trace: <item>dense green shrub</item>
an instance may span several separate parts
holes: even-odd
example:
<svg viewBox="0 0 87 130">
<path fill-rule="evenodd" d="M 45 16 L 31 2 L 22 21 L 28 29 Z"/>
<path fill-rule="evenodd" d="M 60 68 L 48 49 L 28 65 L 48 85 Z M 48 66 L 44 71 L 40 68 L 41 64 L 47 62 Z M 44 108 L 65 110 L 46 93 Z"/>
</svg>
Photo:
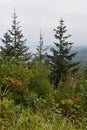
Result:
<svg viewBox="0 0 87 130">
<path fill-rule="evenodd" d="M 54 95 L 54 99 L 56 103 L 57 105 L 58 103 L 57 110 L 58 108 L 61 112 L 61 114 L 72 122 L 79 125 L 80 123 L 81 121 L 82 123 L 84 113 L 86 113 L 86 96 L 84 92 L 86 92 L 85 89 L 84 85 L 85 81 L 79 80 L 79 78 L 75 76 L 74 77 L 70 77 L 70 74 L 67 78 L 67 80 L 63 82 L 60 82 L 59 86 L 57 90 L 55 90 Z"/>
<path fill-rule="evenodd" d="M 0 113 L 0 122 L 1 130 L 54 130 L 86 130 L 87 128 L 87 87 L 86 70 L 84 73 L 84 71 L 80 74 L 73 75 L 68 75 L 63 82 L 60 81 L 58 88 L 55 91 L 50 84 L 48 76 L 49 74 L 49 67 L 43 65 L 42 63 L 36 62 L 33 63 L 28 66 L 25 62 L 16 59 L 6 60 L 0 60 Z"/>
<path fill-rule="evenodd" d="M 3 104 L 0 104 L 2 107 L 2 111 L 1 115 L 2 114 L 0 122 L 1 126 L 0 124 L 0 129 L 3 130 L 78 130 L 74 128 L 76 127 L 70 122 L 66 120 L 68 119 L 62 118 L 61 114 L 59 117 L 57 114 L 52 113 L 52 116 L 51 114 L 49 119 L 47 115 L 46 116 L 45 118 L 42 114 L 43 113 L 38 112 L 37 114 L 33 113 L 28 109 L 21 109 L 23 108 L 19 105 L 15 105 L 13 100 L 4 99 L 2 103 Z M 45 111 L 46 113 L 46 110 Z"/>
<path fill-rule="evenodd" d="M 27 64 L 26 64 L 22 61 L 16 59 L 12 59 L 10 60 L 6 59 L 4 60 L 0 60 L 0 91 L 1 89 L 0 95 L 1 95 L 0 97 L 3 98 L 9 96 L 9 98 L 10 98 L 14 99 L 17 104 L 23 102 L 24 98 L 24 95 L 28 93 L 28 86 L 27 88 L 29 81 L 29 75 L 32 75 L 29 72 L 29 70 Z"/>
<path fill-rule="evenodd" d="M 48 68 L 41 63 L 39 62 L 35 62 L 32 66 L 31 72 L 32 71 L 30 78 L 29 86 L 29 90 L 36 92 L 38 95 L 38 96 L 42 96 L 46 95 L 51 92 L 52 88 L 51 84 L 50 83 L 48 78 L 49 70 Z"/>
</svg>

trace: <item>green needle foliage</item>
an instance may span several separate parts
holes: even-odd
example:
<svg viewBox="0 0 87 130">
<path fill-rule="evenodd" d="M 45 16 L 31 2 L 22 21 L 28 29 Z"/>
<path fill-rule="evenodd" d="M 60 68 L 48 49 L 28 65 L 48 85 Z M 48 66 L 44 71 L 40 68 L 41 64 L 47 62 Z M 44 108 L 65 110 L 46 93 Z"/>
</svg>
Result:
<svg viewBox="0 0 87 130">
<path fill-rule="evenodd" d="M 17 58 L 25 60 L 30 60 L 31 56 L 31 53 L 29 53 L 29 49 L 26 45 L 26 38 L 25 40 L 21 29 L 20 28 L 19 23 L 21 22 L 17 22 L 17 16 L 15 12 L 16 11 L 14 11 L 12 19 L 12 22 L 11 29 L 10 29 L 5 33 L 3 38 L 1 40 L 4 45 L 5 46 L 1 46 L 1 57 L 5 57 L 8 56 Z"/>
<path fill-rule="evenodd" d="M 46 52 L 48 48 L 49 47 L 44 47 L 43 41 L 43 37 L 41 33 L 41 30 L 40 32 L 40 36 L 39 45 L 37 47 L 37 53 L 35 55 L 36 60 L 38 60 L 40 62 L 45 61 L 46 55 L 47 57 L 47 52 Z"/>
<path fill-rule="evenodd" d="M 71 50 L 73 43 L 66 41 L 71 36 L 66 34 L 67 30 L 63 20 L 60 20 L 60 24 L 55 30 L 54 28 L 55 34 L 55 38 L 58 42 L 54 42 L 55 47 L 51 48 L 52 54 L 48 56 L 47 61 L 51 64 L 43 64 L 46 48 L 43 48 L 43 38 L 40 32 L 40 43 L 37 47 L 37 56 L 35 61 L 30 62 L 27 65 L 24 60 L 29 61 L 31 55 L 28 51 L 28 47 L 25 45 L 26 41 L 21 30 L 20 29 L 19 22 L 17 22 L 17 17 L 14 11 L 12 24 L 11 29 L 6 32 L 2 40 L 4 46 L 1 46 L 0 55 L 0 130 L 87 130 L 87 67 L 85 66 L 83 70 L 78 73 L 73 73 L 77 71 L 79 62 L 71 62 L 76 53 L 71 53 Z M 54 86 L 59 88 L 56 89 L 55 90 Z M 51 85 L 49 82 L 54 83 Z M 49 76 L 51 80 L 49 81 Z"/>
<path fill-rule="evenodd" d="M 71 53 L 71 50 L 70 52 L 73 43 L 72 42 L 68 42 L 67 39 L 72 35 L 66 35 L 67 29 L 66 31 L 66 26 L 64 25 L 64 21 L 62 20 L 60 20 L 60 25 L 56 27 L 58 28 L 53 30 L 55 31 L 55 32 L 55 36 L 54 34 L 56 41 L 57 42 L 54 42 L 55 47 L 51 48 L 52 55 L 50 55 L 48 56 L 50 60 L 51 67 L 51 71 L 50 78 L 51 81 L 57 89 L 58 85 L 58 84 L 60 80 L 63 80 L 63 76 L 67 76 L 65 75 L 69 73 L 70 72 L 72 72 L 78 69 L 77 68 L 76 66 L 80 63 L 79 62 L 73 63 L 72 62 L 73 57 L 78 53 L 74 52 L 76 53 Z"/>
</svg>

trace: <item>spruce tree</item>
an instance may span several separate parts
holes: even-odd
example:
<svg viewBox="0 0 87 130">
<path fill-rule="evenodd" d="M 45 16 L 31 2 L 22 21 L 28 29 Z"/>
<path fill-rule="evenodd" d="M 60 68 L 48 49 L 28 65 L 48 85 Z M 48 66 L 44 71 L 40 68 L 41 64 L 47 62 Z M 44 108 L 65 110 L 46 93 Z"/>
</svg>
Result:
<svg viewBox="0 0 87 130">
<path fill-rule="evenodd" d="M 8 32 L 6 32 L 3 37 L 4 38 L 0 40 L 3 42 L 4 46 L 5 47 L 1 46 L 0 56 L 3 58 L 8 57 L 6 56 L 11 57 L 13 54 L 13 46 L 11 44 L 12 41 L 10 35 L 9 36 Z"/>
<path fill-rule="evenodd" d="M 12 19 L 12 22 L 11 29 L 9 29 L 7 33 L 6 32 L 3 39 L 1 39 L 5 46 L 3 47 L 1 47 L 1 52 L 3 55 L 5 54 L 3 54 L 5 51 L 6 54 L 5 55 L 8 56 L 9 56 L 22 59 L 25 60 L 29 60 L 31 56 L 32 55 L 28 52 L 29 50 L 29 49 L 26 45 L 26 38 L 25 40 L 21 29 L 20 28 L 19 23 L 21 22 L 17 22 L 17 16 L 15 12 L 16 11 L 14 11 Z M 11 51 L 10 55 L 8 52 L 10 52 Z M 2 52 L 3 50 L 3 53 Z"/>
<path fill-rule="evenodd" d="M 43 37 L 41 33 L 41 30 L 40 32 L 40 36 L 39 45 L 37 47 L 37 53 L 35 54 L 36 60 L 39 60 L 40 62 L 45 61 L 45 60 L 47 53 L 46 52 L 47 48 L 48 47 L 44 48 L 43 41 Z"/>
<path fill-rule="evenodd" d="M 76 71 L 78 69 L 77 65 L 78 67 L 79 62 L 74 63 L 72 62 L 73 56 L 74 58 L 77 53 L 75 52 L 76 53 L 71 53 L 72 44 L 73 44 L 72 42 L 68 42 L 67 40 L 70 36 L 71 38 L 71 35 L 66 35 L 67 30 L 65 24 L 64 26 L 64 22 L 61 18 L 60 23 L 60 25 L 56 27 L 58 28 L 54 29 L 56 42 L 54 42 L 55 47 L 51 48 L 52 55 L 50 55 L 48 56 L 50 60 L 51 68 L 51 72 L 50 77 L 51 83 L 53 83 L 55 87 L 58 87 L 58 84 L 60 80 L 63 80 L 63 77 L 67 75 L 68 73 L 72 73 Z"/>
</svg>

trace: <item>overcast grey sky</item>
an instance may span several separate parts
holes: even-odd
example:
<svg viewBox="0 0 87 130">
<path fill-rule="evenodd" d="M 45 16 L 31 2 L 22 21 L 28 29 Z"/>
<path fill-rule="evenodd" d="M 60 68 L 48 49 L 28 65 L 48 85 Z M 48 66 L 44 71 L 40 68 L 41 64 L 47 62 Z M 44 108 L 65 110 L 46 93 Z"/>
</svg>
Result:
<svg viewBox="0 0 87 130">
<path fill-rule="evenodd" d="M 37 44 L 39 40 L 39 36 L 40 28 L 41 28 L 44 39 L 44 43 L 49 44 L 53 44 L 51 43 L 55 40 L 53 35 L 54 35 L 53 29 L 56 28 L 56 27 L 59 23 L 60 18 L 62 18 L 66 21 L 65 22 L 66 27 L 67 25 L 68 33 L 72 35 L 72 36 L 71 40 L 77 45 L 87 45 L 87 0 L 0 0 L 0 38 L 6 31 L 6 30 L 10 28 L 12 18 L 11 20 L 11 17 L 15 6 L 15 8 L 18 16 L 18 20 L 22 22 L 20 24 L 22 27 L 22 29 L 26 38 L 28 39 L 28 44 L 32 45 L 33 46 Z"/>
</svg>

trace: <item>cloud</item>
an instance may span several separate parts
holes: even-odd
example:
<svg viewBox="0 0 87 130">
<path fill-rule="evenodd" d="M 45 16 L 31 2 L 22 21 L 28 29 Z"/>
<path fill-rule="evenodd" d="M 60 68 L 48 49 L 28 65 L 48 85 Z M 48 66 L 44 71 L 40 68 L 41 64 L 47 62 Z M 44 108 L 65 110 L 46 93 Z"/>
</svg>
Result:
<svg viewBox="0 0 87 130">
<path fill-rule="evenodd" d="M 87 21 L 87 0 L 47 0 L 0 0 L 0 19 L 1 17 L 0 24 L 0 35 L 2 36 L 5 31 L 10 27 L 11 23 L 11 18 L 13 11 L 13 9 L 15 6 L 18 17 L 18 20 L 21 21 L 21 25 L 25 35 L 28 39 L 32 39 L 29 41 L 34 44 L 38 42 L 39 36 L 39 31 L 41 27 L 44 35 L 44 39 L 46 42 L 47 43 L 52 43 L 54 39 L 53 36 L 53 30 L 59 23 L 60 18 L 64 18 L 65 22 L 66 26 L 67 24 L 68 31 L 71 35 L 72 33 L 72 40 L 76 42 L 78 44 L 86 44 L 87 40 L 86 33 L 87 35 L 87 29 L 86 25 Z"/>
</svg>

